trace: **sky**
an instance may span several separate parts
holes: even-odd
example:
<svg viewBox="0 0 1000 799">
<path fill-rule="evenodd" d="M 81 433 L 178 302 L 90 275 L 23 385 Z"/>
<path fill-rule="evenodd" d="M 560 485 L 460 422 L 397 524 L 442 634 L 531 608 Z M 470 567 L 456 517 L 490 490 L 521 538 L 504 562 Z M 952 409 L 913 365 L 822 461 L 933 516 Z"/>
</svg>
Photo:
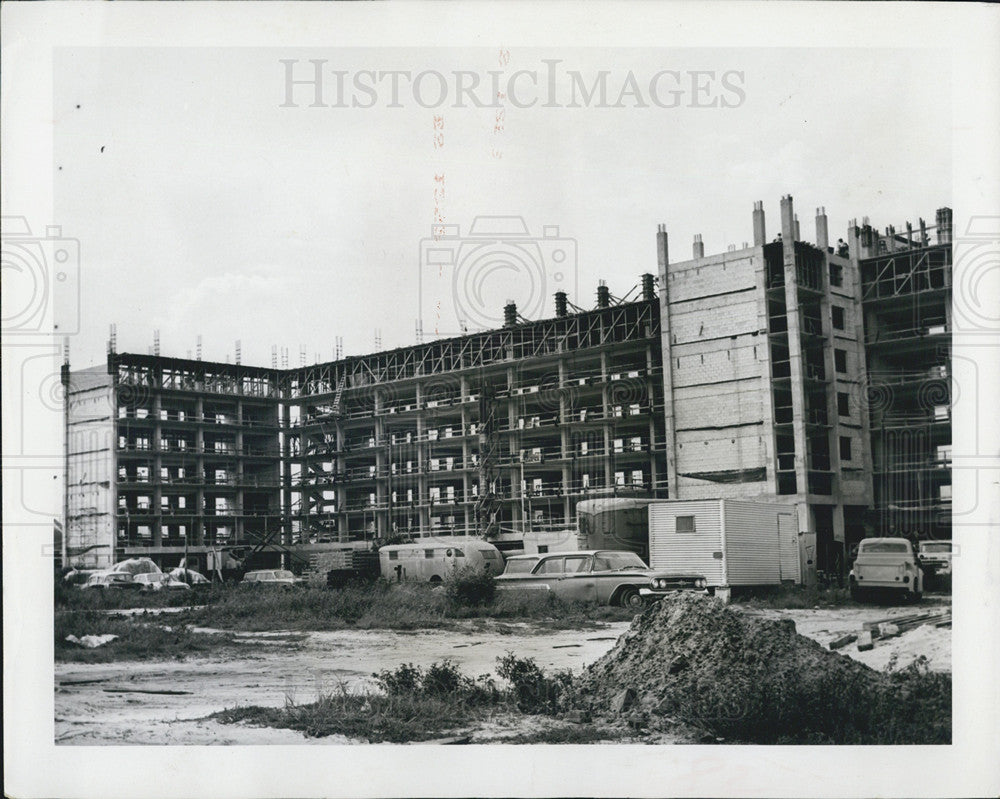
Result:
<svg viewBox="0 0 1000 799">
<path fill-rule="evenodd" d="M 934 219 L 935 209 L 951 204 L 949 61 L 934 50 L 881 49 L 487 48 L 261 48 L 67 47 L 54 50 L 53 177 L 55 217 L 63 236 L 79 240 L 79 331 L 70 342 L 74 368 L 103 362 L 110 323 L 117 324 L 118 351 L 148 352 L 159 329 L 162 355 L 193 356 L 201 334 L 205 360 L 233 360 L 239 339 L 243 363 L 270 365 L 273 347 L 287 348 L 290 365 L 332 359 L 339 336 L 347 356 L 413 344 L 422 318 L 424 340 L 497 325 L 508 298 L 529 318 L 553 316 L 552 292 L 563 287 L 578 307 L 593 308 L 599 279 L 621 298 L 648 272 L 656 273 L 655 226 L 667 224 L 672 259 L 688 259 L 694 234 L 702 234 L 708 254 L 751 240 L 753 202 L 764 201 L 770 239 L 777 231 L 779 198 L 792 194 L 805 240 L 813 239 L 815 208 L 825 206 L 833 240 L 844 234 L 849 219 L 867 215 L 880 227 Z M 491 217 L 501 232 L 482 241 L 471 227 L 476 217 Z"/>
</svg>

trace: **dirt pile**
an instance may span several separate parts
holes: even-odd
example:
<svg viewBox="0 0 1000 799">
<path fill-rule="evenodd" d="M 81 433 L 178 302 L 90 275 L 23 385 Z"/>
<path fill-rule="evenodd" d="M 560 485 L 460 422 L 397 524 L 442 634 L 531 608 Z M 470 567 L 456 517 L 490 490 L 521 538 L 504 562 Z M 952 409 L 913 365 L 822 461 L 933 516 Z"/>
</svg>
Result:
<svg viewBox="0 0 1000 799">
<path fill-rule="evenodd" d="M 655 726 L 657 719 L 677 719 L 728 739 L 762 743 L 946 743 L 950 741 L 951 684 L 949 675 L 933 674 L 917 665 L 896 674 L 880 673 L 796 633 L 793 621 L 764 619 L 745 614 L 703 596 L 678 593 L 640 615 L 611 651 L 589 667 L 576 685 L 577 701 L 597 712 L 644 713 Z"/>
</svg>

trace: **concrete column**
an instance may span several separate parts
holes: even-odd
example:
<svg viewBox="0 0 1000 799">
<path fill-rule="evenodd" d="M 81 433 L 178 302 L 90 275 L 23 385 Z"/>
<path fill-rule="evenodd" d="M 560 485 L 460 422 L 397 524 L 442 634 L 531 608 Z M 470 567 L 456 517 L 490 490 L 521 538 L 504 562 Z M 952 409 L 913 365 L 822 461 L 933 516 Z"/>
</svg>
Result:
<svg viewBox="0 0 1000 799">
<path fill-rule="evenodd" d="M 878 254 L 878 249 L 877 245 L 878 237 L 876 232 L 869 223 L 867 217 L 864 217 L 860 233 L 860 242 L 859 257 L 863 259 L 872 257 Z"/>
<path fill-rule="evenodd" d="M 195 451 L 195 474 L 197 487 L 196 492 L 196 523 L 200 529 L 202 543 L 209 543 L 205 534 L 206 530 L 205 519 L 205 476 L 204 467 L 205 463 L 203 454 L 204 444 L 204 428 L 202 424 L 198 424 L 196 428 L 194 445 Z M 200 396 L 196 399 L 195 410 L 195 417 L 200 420 L 204 418 L 204 400 Z"/>
<path fill-rule="evenodd" d="M 389 513 L 388 479 L 384 476 L 388 473 L 389 464 L 384 442 L 386 437 L 384 419 L 379 415 L 382 409 L 381 395 L 376 390 L 373 397 L 373 407 L 375 416 L 372 434 L 375 439 L 375 481 L 376 509 L 374 513 L 375 527 L 375 535 L 379 537 L 386 537 L 390 534 Z M 386 510 L 382 510 L 380 506 L 386 506 Z"/>
<path fill-rule="evenodd" d="M 150 436 L 150 444 L 153 455 L 150 478 L 151 494 L 151 509 L 154 514 L 152 524 L 152 547 L 160 547 L 162 538 L 162 526 L 164 519 L 161 506 L 162 488 L 162 482 L 160 472 L 162 462 L 160 452 L 161 427 L 160 414 L 162 406 L 162 396 L 157 392 L 152 398 L 152 405 L 151 412 L 154 422 Z"/>
<path fill-rule="evenodd" d="M 781 199 L 781 216 L 786 308 L 789 350 L 790 382 L 792 396 L 793 432 L 795 451 L 795 468 L 798 496 L 805 496 L 808 492 L 807 472 L 808 468 L 808 454 L 805 427 L 806 416 L 804 386 L 804 368 L 801 341 L 801 322 L 799 309 L 794 232 L 795 220 L 791 194 Z"/>
<path fill-rule="evenodd" d="M 754 202 L 753 218 L 754 246 L 761 246 L 767 243 L 766 240 L 765 215 L 762 201 L 758 201 Z"/>
<path fill-rule="evenodd" d="M 825 212 L 825 207 L 819 207 L 816 212 L 816 246 L 825 253 L 829 245 L 828 222 L 827 216 Z"/>
<path fill-rule="evenodd" d="M 350 536 L 348 513 L 345 509 L 347 501 L 347 489 L 343 480 L 338 480 L 336 490 L 336 498 L 338 513 L 338 538 L 341 543 L 349 540 Z M 335 423 L 336 450 L 341 454 L 335 458 L 333 464 L 335 473 L 343 474 L 346 469 L 345 458 L 343 452 L 345 438 L 343 426 L 339 420 Z"/>
<path fill-rule="evenodd" d="M 246 519 L 245 515 L 245 500 L 242 482 L 244 459 L 237 456 L 234 478 L 236 482 L 235 508 L 236 518 L 235 526 L 240 536 L 245 538 Z M 238 454 L 243 452 L 244 442 L 241 425 L 242 421 L 242 403 L 237 399 L 236 408 L 236 430 L 234 447 Z M 277 540 L 282 540 L 280 535 Z"/>
<path fill-rule="evenodd" d="M 658 472 L 654 448 L 656 436 L 654 413 L 651 407 L 648 426 L 648 457 L 650 488 L 650 497 L 657 498 L 657 482 L 660 476 Z M 655 389 L 656 382 L 651 373 L 655 365 L 651 346 L 646 347 L 646 382 L 647 392 L 651 405 L 655 403 L 656 394 Z"/>
<path fill-rule="evenodd" d="M 418 507 L 418 513 L 417 536 L 424 535 L 430 528 L 430 508 L 424 503 L 428 502 L 428 480 L 425 470 L 429 465 L 426 455 L 428 444 L 422 439 L 426 432 L 426 427 L 423 409 L 423 395 L 422 384 L 417 383 L 415 387 L 415 402 L 419 410 L 416 415 L 416 443 L 415 441 L 417 475 L 416 500 Z"/>
<path fill-rule="evenodd" d="M 856 218 L 849 222 L 847 233 L 847 241 L 849 248 L 849 256 L 857 270 L 857 263 L 861 257 L 861 231 L 857 224 Z"/>
<path fill-rule="evenodd" d="M 663 224 L 658 227 L 657 240 L 657 249 L 660 289 L 659 293 L 661 338 L 661 357 L 663 374 L 665 451 L 667 474 L 667 495 L 671 498 L 679 498 L 677 486 L 677 460 L 672 375 L 673 365 L 671 331 L 669 267 L 668 235 Z M 763 212 L 761 203 L 755 203 L 754 222 L 756 231 L 759 211 L 761 236 L 763 234 Z"/>
<path fill-rule="evenodd" d="M 704 258 L 704 245 L 701 234 L 697 234 L 694 236 L 693 251 L 693 257 L 696 259 Z"/>
<path fill-rule="evenodd" d="M 572 511 L 575 505 L 571 497 L 572 471 L 570 467 L 570 446 L 568 421 L 571 409 L 567 400 L 567 392 L 563 390 L 566 386 L 567 376 L 567 367 L 564 359 L 560 358 L 558 365 L 559 411 L 560 457 L 562 461 L 561 472 L 563 507 L 563 521 L 568 527 L 572 521 Z"/>
<path fill-rule="evenodd" d="M 936 211 L 937 231 L 937 239 L 939 244 L 946 244 L 952 242 L 952 208 L 944 207 Z"/>
<path fill-rule="evenodd" d="M 601 352 L 601 361 L 602 403 L 602 439 L 605 488 L 610 488 L 614 486 L 614 476 L 611 461 L 611 424 L 609 420 L 612 411 L 612 407 L 609 398 L 607 352 Z"/>
</svg>

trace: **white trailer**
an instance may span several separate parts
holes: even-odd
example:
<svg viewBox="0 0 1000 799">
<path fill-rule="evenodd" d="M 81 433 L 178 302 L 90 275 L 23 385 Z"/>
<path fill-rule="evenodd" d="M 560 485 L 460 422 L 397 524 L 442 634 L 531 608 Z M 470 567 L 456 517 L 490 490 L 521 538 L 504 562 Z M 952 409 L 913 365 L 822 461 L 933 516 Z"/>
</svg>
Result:
<svg viewBox="0 0 1000 799">
<path fill-rule="evenodd" d="M 424 538 L 415 543 L 382 546 L 379 551 L 380 575 L 387 580 L 399 582 L 406 581 L 441 582 L 453 570 L 467 566 L 485 569 L 496 575 L 503 571 L 503 557 L 497 548 L 481 539 L 469 538 Z"/>
<path fill-rule="evenodd" d="M 663 569 L 703 575 L 709 587 L 725 597 L 731 587 L 778 584 L 785 581 L 801 583 L 803 571 L 800 560 L 798 514 L 795 506 L 768 502 L 725 499 L 705 500 L 672 500 L 658 501 L 649 505 L 650 565 L 652 569 Z"/>
</svg>

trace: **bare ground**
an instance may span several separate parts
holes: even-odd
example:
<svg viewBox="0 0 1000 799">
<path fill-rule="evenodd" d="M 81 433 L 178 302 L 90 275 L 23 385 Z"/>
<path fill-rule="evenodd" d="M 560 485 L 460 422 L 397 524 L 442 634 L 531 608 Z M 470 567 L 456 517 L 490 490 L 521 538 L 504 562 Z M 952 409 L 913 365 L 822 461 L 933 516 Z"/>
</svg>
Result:
<svg viewBox="0 0 1000 799">
<path fill-rule="evenodd" d="M 280 744 L 353 743 L 338 736 L 312 740 L 292 730 L 221 724 L 205 717 L 216 711 L 239 705 L 283 706 L 288 700 L 305 703 L 344 684 L 350 691 L 373 687 L 372 673 L 407 662 L 422 667 L 450 658 L 468 675 L 495 674 L 496 658 L 509 651 L 534 660 L 546 670 L 569 669 L 577 672 L 609 651 L 630 622 L 617 622 L 583 630 L 550 630 L 536 624 L 468 622 L 457 630 L 391 631 L 333 631 L 291 635 L 280 631 L 236 634 L 259 645 L 251 655 L 216 655 L 187 660 L 92 664 L 55 664 L 55 742 L 69 744 Z M 839 651 L 879 670 L 896 654 L 898 669 L 924 654 L 934 670 L 951 671 L 951 630 L 925 626 L 880 643 L 871 651 L 859 654 L 854 643 Z M 916 609 L 875 607 L 802 610 L 746 610 L 768 618 L 792 618 L 799 633 L 825 644 L 838 636 L 859 630 L 862 622 L 910 614 Z M 471 732 L 472 742 L 498 741 L 519 735 L 536 733 L 558 722 L 534 717 L 498 716 Z M 675 743 L 668 735 L 649 742 Z"/>
</svg>

